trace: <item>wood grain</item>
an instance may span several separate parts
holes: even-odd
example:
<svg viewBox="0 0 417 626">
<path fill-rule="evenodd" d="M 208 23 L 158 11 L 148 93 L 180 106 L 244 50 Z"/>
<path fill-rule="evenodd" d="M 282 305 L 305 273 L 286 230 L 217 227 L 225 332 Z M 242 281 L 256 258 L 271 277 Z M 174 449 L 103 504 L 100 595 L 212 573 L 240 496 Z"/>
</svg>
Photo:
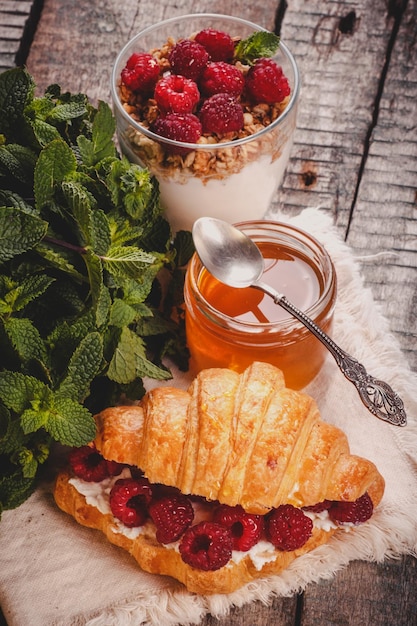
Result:
<svg viewBox="0 0 417 626">
<path fill-rule="evenodd" d="M 285 15 L 282 34 L 295 52 L 301 68 L 303 88 L 293 156 L 277 202 L 292 211 L 308 206 L 320 206 L 331 211 L 340 230 L 359 257 L 365 257 L 362 268 L 366 285 L 371 287 L 375 299 L 387 318 L 411 367 L 417 370 L 417 227 L 416 223 L 417 185 L 416 29 L 417 7 L 416 2 L 383 4 L 354 2 L 345 7 L 338 3 L 292 2 Z"/>
</svg>

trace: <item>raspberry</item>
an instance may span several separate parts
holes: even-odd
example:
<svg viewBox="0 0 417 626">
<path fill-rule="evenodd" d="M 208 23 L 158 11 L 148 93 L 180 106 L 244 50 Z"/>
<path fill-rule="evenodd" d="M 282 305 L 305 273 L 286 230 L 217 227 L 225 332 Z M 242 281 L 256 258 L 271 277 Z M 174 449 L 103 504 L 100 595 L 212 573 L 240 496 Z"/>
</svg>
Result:
<svg viewBox="0 0 417 626">
<path fill-rule="evenodd" d="M 263 102 L 269 104 L 280 102 L 291 93 L 288 81 L 284 75 L 282 69 L 271 59 L 262 58 L 257 60 L 253 66 L 249 70 L 246 76 L 246 90 L 250 99 L 257 103 Z"/>
<path fill-rule="evenodd" d="M 229 34 L 210 28 L 208 28 L 199 32 L 195 37 L 195 41 L 204 46 L 210 56 L 212 61 L 229 61 L 233 58 L 234 52 L 234 43 Z"/>
<path fill-rule="evenodd" d="M 332 501 L 327 500 L 323 500 L 323 501 L 318 503 L 314 505 L 308 506 L 303 507 L 303 510 L 315 513 L 319 513 L 324 511 L 330 508 Z"/>
<path fill-rule="evenodd" d="M 181 75 L 192 80 L 197 81 L 209 60 L 209 55 L 205 48 L 202 45 L 195 41 L 189 40 L 182 40 L 177 43 L 170 52 L 168 59 L 170 63 L 173 73 Z"/>
<path fill-rule="evenodd" d="M 245 80 L 241 71 L 235 66 L 222 61 L 210 63 L 205 69 L 200 79 L 200 86 L 202 93 L 206 96 L 211 96 L 217 93 L 227 93 L 236 97 L 240 96 L 243 90 L 245 84 Z"/>
<path fill-rule="evenodd" d="M 149 513 L 157 529 L 156 537 L 159 542 L 165 544 L 173 542 L 179 539 L 184 532 L 192 523 L 194 516 L 194 511 L 191 502 L 186 496 L 180 494 L 173 496 L 166 496 L 151 502 L 149 509 Z"/>
<path fill-rule="evenodd" d="M 213 571 L 219 569 L 228 563 L 232 555 L 232 537 L 229 530 L 217 523 L 204 521 L 187 529 L 184 534 L 179 547 L 180 554 L 184 562 L 195 568 L 207 571 Z"/>
<path fill-rule="evenodd" d="M 110 476 L 119 474 L 124 466 L 113 461 L 107 461 L 102 456 L 94 447 L 86 446 L 81 447 L 73 449 L 69 455 L 69 462 L 73 472 L 78 477 L 88 482 L 99 482 Z"/>
<path fill-rule="evenodd" d="M 182 113 L 190 113 L 194 110 L 200 99 L 200 94 L 196 83 L 193 81 L 182 76 L 173 74 L 162 78 L 156 85 L 154 93 L 154 97 L 159 109 L 163 114 L 171 112 Z"/>
<path fill-rule="evenodd" d="M 145 96 L 151 95 L 158 79 L 160 70 L 158 62 L 151 54 L 145 53 L 135 53 L 131 55 L 121 73 L 122 82 L 133 91 L 138 92 Z"/>
<path fill-rule="evenodd" d="M 262 534 L 264 524 L 262 515 L 249 514 L 240 506 L 231 507 L 226 505 L 220 505 L 216 510 L 214 514 L 213 520 L 229 529 L 232 535 L 233 543 L 233 549 L 240 551 L 247 551 L 252 547 L 257 544 Z"/>
<path fill-rule="evenodd" d="M 312 534 L 313 524 L 312 520 L 304 514 L 302 510 L 288 504 L 282 505 L 275 509 L 267 516 L 266 523 L 266 533 L 267 537 L 279 551 L 292 551 L 303 546 Z"/>
<path fill-rule="evenodd" d="M 152 490 L 149 481 L 145 478 L 140 478 L 136 479 L 130 478 L 118 479 L 110 491 L 110 507 L 114 516 L 121 521 L 128 527 L 135 527 L 143 525 L 146 520 L 148 514 L 147 507 L 151 500 L 152 496 Z"/>
<path fill-rule="evenodd" d="M 333 521 L 338 524 L 351 523 L 356 525 L 365 522 L 372 516 L 373 510 L 373 503 L 367 492 L 365 494 L 353 502 L 333 502 L 330 507 L 329 511 L 329 515 L 332 520 Z"/>
<path fill-rule="evenodd" d="M 202 126 L 203 133 L 213 133 L 220 135 L 235 131 L 241 130 L 244 122 L 243 110 L 239 102 L 234 97 L 224 93 L 220 93 L 212 96 L 205 101 L 200 111 L 199 116 Z"/>
<path fill-rule="evenodd" d="M 152 492 L 154 500 L 163 498 L 168 497 L 173 497 L 181 494 L 180 490 L 175 487 L 166 485 L 159 483 L 152 483 Z"/>
<path fill-rule="evenodd" d="M 202 132 L 201 124 L 199 120 L 194 114 L 190 113 L 181 114 L 179 113 L 170 113 L 163 117 L 157 118 L 150 128 L 153 132 L 163 137 L 181 142 L 192 143 L 196 143 L 200 137 Z M 183 155 L 188 153 L 190 149 L 173 146 L 167 144 L 165 147 L 166 151 L 172 154 L 178 154 Z"/>
</svg>

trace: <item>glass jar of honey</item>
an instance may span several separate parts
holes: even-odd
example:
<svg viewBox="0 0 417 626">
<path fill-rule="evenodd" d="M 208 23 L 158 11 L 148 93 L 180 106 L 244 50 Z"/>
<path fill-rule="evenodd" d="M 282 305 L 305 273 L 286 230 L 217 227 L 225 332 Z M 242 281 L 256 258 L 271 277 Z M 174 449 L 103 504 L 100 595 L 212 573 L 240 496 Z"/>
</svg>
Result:
<svg viewBox="0 0 417 626">
<path fill-rule="evenodd" d="M 232 288 L 216 280 L 203 266 L 197 254 L 193 255 L 187 270 L 184 292 L 187 343 L 191 354 L 190 369 L 194 374 L 203 369 L 211 367 L 226 367 L 241 372 L 254 361 L 268 362 L 282 369 L 288 388 L 302 389 L 317 375 L 324 361 L 327 352 L 325 347 L 297 320 L 273 301 L 271 297 L 256 288 Z M 269 284 L 310 317 L 327 333 L 331 333 L 336 293 L 336 275 L 332 260 L 324 248 L 314 237 L 298 228 L 282 223 L 270 221 L 248 221 L 235 225 L 257 243 L 265 261 L 265 269 L 261 278 L 262 282 Z"/>
</svg>

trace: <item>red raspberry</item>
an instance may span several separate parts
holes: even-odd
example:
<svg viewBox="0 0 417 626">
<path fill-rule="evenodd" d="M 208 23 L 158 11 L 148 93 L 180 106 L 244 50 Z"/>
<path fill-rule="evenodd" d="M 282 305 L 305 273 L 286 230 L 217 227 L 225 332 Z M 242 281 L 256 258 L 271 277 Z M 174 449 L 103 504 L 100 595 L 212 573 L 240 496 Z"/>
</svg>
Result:
<svg viewBox="0 0 417 626">
<path fill-rule="evenodd" d="M 194 114 L 190 113 L 181 114 L 179 113 L 170 113 L 163 117 L 157 118 L 150 128 L 153 132 L 163 137 L 181 142 L 192 143 L 196 143 L 200 137 L 202 132 L 201 124 L 199 120 Z M 189 148 L 183 148 L 166 144 L 165 149 L 172 154 L 178 154 L 183 155 L 189 152 Z"/>
<path fill-rule="evenodd" d="M 233 507 L 226 505 L 220 505 L 216 510 L 214 514 L 213 520 L 229 529 L 232 535 L 233 543 L 233 549 L 240 551 L 247 551 L 258 543 L 262 533 L 264 525 L 263 517 L 261 515 L 249 514 L 240 505 Z"/>
<path fill-rule="evenodd" d="M 323 500 L 323 501 L 318 503 L 314 505 L 303 507 L 303 510 L 315 513 L 319 513 L 324 511 L 330 508 L 332 501 L 327 500 Z"/>
<path fill-rule="evenodd" d="M 250 99 L 257 103 L 263 102 L 269 104 L 280 102 L 291 93 L 288 81 L 283 73 L 282 68 L 271 59 L 262 58 L 257 60 L 253 66 L 249 70 L 246 76 L 246 90 Z"/>
<path fill-rule="evenodd" d="M 184 532 L 192 523 L 194 516 L 194 511 L 191 502 L 186 496 L 180 494 L 173 496 L 166 496 L 151 502 L 149 509 L 149 513 L 157 529 L 156 537 L 159 542 L 163 544 L 167 544 L 178 540 Z"/>
<path fill-rule="evenodd" d="M 217 93 L 227 93 L 236 97 L 240 96 L 243 90 L 245 84 L 245 80 L 242 72 L 235 66 L 222 61 L 210 63 L 205 69 L 200 79 L 200 86 L 202 93 L 206 96 L 211 96 Z"/>
<path fill-rule="evenodd" d="M 205 48 L 202 45 L 195 41 L 189 40 L 182 40 L 177 43 L 170 52 L 168 59 L 170 63 L 173 73 L 181 75 L 192 80 L 197 81 L 209 60 L 209 55 Z"/>
<path fill-rule="evenodd" d="M 227 133 L 242 130 L 244 122 L 243 110 L 239 102 L 234 97 L 224 93 L 220 93 L 212 96 L 205 101 L 200 111 L 199 116 L 202 126 L 203 133 L 222 135 Z"/>
<path fill-rule="evenodd" d="M 312 534 L 313 524 L 312 520 L 304 514 L 302 510 L 288 504 L 282 505 L 275 509 L 267 516 L 266 523 L 266 533 L 267 537 L 279 551 L 292 551 L 303 546 Z"/>
<path fill-rule="evenodd" d="M 329 515 L 332 520 L 333 521 L 338 524 L 350 523 L 355 524 L 360 524 L 368 520 L 372 516 L 373 510 L 373 503 L 367 492 L 365 494 L 353 502 L 333 502 L 329 510 Z"/>
<path fill-rule="evenodd" d="M 184 562 L 195 568 L 207 571 L 213 571 L 219 569 L 228 563 L 232 555 L 232 537 L 230 531 L 219 524 L 212 522 L 204 521 L 187 529 L 184 534 L 179 547 L 180 554 Z"/>
<path fill-rule="evenodd" d="M 86 446 L 73 449 L 69 455 L 69 462 L 73 472 L 78 477 L 88 482 L 99 482 L 110 476 L 117 475 L 122 471 L 123 465 L 112 461 L 107 461 L 94 447 Z"/>
<path fill-rule="evenodd" d="M 199 32 L 195 37 L 195 41 L 204 46 L 213 61 L 229 61 L 233 58 L 234 52 L 234 43 L 229 34 L 210 28 L 208 28 Z"/>
<path fill-rule="evenodd" d="M 171 112 L 182 113 L 190 113 L 194 110 L 200 99 L 200 94 L 196 83 L 193 81 L 182 76 L 173 74 L 162 78 L 156 85 L 154 93 L 154 98 L 160 110 L 163 114 Z"/>
<path fill-rule="evenodd" d="M 114 516 L 121 521 L 128 527 L 135 527 L 143 525 L 146 520 L 148 513 L 147 509 L 152 497 L 152 489 L 149 481 L 145 478 L 126 478 L 117 480 L 110 492 L 110 507 Z"/>
<path fill-rule="evenodd" d="M 146 53 L 133 53 L 130 57 L 121 73 L 122 82 L 133 91 L 138 92 L 145 96 L 151 95 L 158 79 L 160 70 L 158 61 L 150 54 Z"/>
<path fill-rule="evenodd" d="M 167 497 L 173 497 L 181 494 L 180 490 L 175 487 L 166 485 L 159 483 L 153 483 L 152 486 L 153 500 L 159 499 Z"/>
</svg>

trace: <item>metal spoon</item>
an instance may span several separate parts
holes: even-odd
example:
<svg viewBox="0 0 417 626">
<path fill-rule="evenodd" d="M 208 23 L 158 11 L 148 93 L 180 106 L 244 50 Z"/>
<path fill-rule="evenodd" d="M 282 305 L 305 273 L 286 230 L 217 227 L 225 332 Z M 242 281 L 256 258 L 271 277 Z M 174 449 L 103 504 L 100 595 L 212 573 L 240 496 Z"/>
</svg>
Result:
<svg viewBox="0 0 417 626">
<path fill-rule="evenodd" d="M 253 287 L 262 291 L 272 297 L 275 303 L 281 306 L 310 330 L 325 346 L 332 354 L 345 377 L 355 385 L 362 401 L 369 411 L 377 417 L 394 425 L 405 426 L 407 422 L 403 402 L 387 383 L 376 379 L 367 373 L 364 366 L 342 349 L 304 313 L 287 300 L 285 296 L 260 280 L 264 271 L 264 260 L 258 247 L 250 238 L 237 228 L 226 222 L 215 218 L 203 217 L 196 220 L 193 226 L 192 235 L 197 253 L 206 269 L 219 281 L 235 288 Z"/>
</svg>

